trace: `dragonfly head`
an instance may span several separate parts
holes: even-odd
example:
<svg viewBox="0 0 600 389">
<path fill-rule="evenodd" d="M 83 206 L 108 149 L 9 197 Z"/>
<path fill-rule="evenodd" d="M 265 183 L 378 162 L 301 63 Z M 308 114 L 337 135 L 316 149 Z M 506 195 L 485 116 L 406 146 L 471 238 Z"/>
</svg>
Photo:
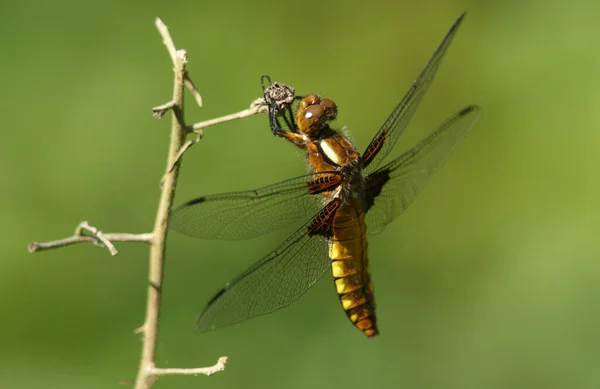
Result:
<svg viewBox="0 0 600 389">
<path fill-rule="evenodd" d="M 322 129 L 326 126 L 327 122 L 337 118 L 337 105 L 332 100 L 325 98 L 322 99 L 314 94 L 303 97 L 299 104 L 296 116 L 296 120 L 299 131 L 310 136 L 314 136 Z"/>
</svg>

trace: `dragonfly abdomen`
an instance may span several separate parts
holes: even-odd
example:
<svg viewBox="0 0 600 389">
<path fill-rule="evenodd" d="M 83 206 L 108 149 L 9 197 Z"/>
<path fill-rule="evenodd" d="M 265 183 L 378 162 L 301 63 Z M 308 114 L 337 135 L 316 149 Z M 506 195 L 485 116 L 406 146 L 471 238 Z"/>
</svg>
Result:
<svg viewBox="0 0 600 389">
<path fill-rule="evenodd" d="M 359 207 L 351 204 L 347 204 L 340 207 L 335 216 L 333 226 L 333 236 L 329 243 L 329 256 L 332 262 L 332 270 L 336 288 L 340 301 L 350 320 L 355 326 L 369 337 L 375 337 L 378 333 L 376 323 L 374 295 L 368 267 L 366 224 L 364 219 L 365 214 Z"/>
</svg>

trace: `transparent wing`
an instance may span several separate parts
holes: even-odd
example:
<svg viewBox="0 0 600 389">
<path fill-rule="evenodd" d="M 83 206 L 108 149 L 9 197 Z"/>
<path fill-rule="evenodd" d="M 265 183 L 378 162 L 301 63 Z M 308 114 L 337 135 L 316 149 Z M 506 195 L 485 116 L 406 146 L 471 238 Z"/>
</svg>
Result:
<svg viewBox="0 0 600 389">
<path fill-rule="evenodd" d="M 451 117 L 436 130 L 411 149 L 398 158 L 366 177 L 367 195 L 367 210 L 366 221 L 369 232 L 374 233 L 380 232 L 385 226 L 406 210 L 420 192 L 428 180 L 446 160 L 469 129 L 477 120 L 481 111 L 478 106 L 469 106 Z"/>
<path fill-rule="evenodd" d="M 323 206 L 322 197 L 319 193 L 334 189 L 342 181 L 338 172 L 312 174 L 295 178 L 254 190 L 227 193 L 200 197 L 188 202 L 172 211 L 169 228 L 192 237 L 230 240 L 251 238 L 286 226 L 301 219 L 307 220 L 311 216 L 317 213 Z"/>
<path fill-rule="evenodd" d="M 226 326 L 257 316 L 269 313 L 284 307 L 296 300 L 318 281 L 330 266 L 330 261 L 327 252 L 333 217 L 339 204 L 334 200 L 320 211 L 318 215 L 299 229 L 273 251 L 230 282 L 212 298 L 197 319 L 197 330 L 201 332 Z"/>
<path fill-rule="evenodd" d="M 374 171 L 381 163 L 394 147 L 397 141 L 407 126 L 428 88 L 432 82 L 443 57 L 465 16 L 464 12 L 456 21 L 434 53 L 424 69 L 403 98 L 379 130 L 363 154 L 364 166 L 368 167 L 367 172 Z"/>
</svg>

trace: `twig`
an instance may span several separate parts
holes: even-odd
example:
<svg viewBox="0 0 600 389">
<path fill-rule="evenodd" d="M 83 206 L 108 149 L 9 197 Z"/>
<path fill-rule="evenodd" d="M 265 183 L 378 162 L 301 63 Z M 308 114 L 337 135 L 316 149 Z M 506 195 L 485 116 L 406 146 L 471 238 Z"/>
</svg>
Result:
<svg viewBox="0 0 600 389">
<path fill-rule="evenodd" d="M 168 30 L 168 27 L 164 24 L 160 18 L 156 18 L 155 24 L 160 33 L 163 38 L 163 41 L 168 50 L 170 57 L 174 65 L 176 62 L 176 48 Z M 203 107 L 203 103 L 201 95 L 185 69 L 184 72 L 184 83 L 187 89 L 191 92 L 199 107 Z"/>
<path fill-rule="evenodd" d="M 111 242 L 151 242 L 153 234 L 151 233 L 138 234 L 124 233 L 104 233 L 93 226 L 89 225 L 87 221 L 82 221 L 76 228 L 73 236 L 57 240 L 45 242 L 33 242 L 29 244 L 28 249 L 31 253 L 45 250 L 62 247 L 78 243 L 87 242 L 91 242 L 100 247 L 106 247 L 113 256 L 117 255 L 118 251 Z"/>
<path fill-rule="evenodd" d="M 203 375 L 210 376 L 225 369 L 225 365 L 229 359 L 224 356 L 219 358 L 217 363 L 211 367 L 193 368 L 156 368 L 152 369 L 152 373 L 154 376 L 167 375 Z"/>
<path fill-rule="evenodd" d="M 171 165 L 167 171 L 167 173 L 170 173 L 174 167 L 176 163 L 178 163 L 182 157 L 185 152 L 192 146 L 200 141 L 202 137 L 202 133 L 198 133 L 195 139 L 187 140 L 180 149 L 177 154 Z M 165 179 L 165 176 L 163 176 L 160 181 L 161 188 L 163 184 Z"/>
<path fill-rule="evenodd" d="M 173 64 L 175 65 L 177 62 L 176 48 L 168 30 L 168 28 L 161 19 L 157 17 L 155 20 L 155 24 L 160 34 L 163 39 L 163 42 L 166 47 Z"/>
<path fill-rule="evenodd" d="M 149 283 L 146 310 L 146 317 L 144 323 L 140 328 L 143 333 L 144 340 L 141 359 L 134 389 L 150 389 L 157 375 L 172 374 L 183 374 L 182 371 L 196 371 L 196 374 L 205 374 L 209 375 L 224 369 L 226 358 L 222 357 L 216 365 L 208 368 L 186 369 L 175 369 L 177 373 L 171 373 L 172 369 L 159 369 L 155 365 L 161 302 L 166 241 L 169 213 L 172 206 L 180 164 L 179 153 L 183 146 L 188 132 L 183 120 L 184 104 L 184 88 L 189 84 L 184 80 L 189 79 L 186 72 L 187 56 L 185 50 L 176 50 L 172 39 L 165 25 L 157 17 L 156 24 L 158 29 L 173 61 L 175 76 L 172 103 L 168 104 L 173 114 L 171 124 L 171 135 L 168 158 L 153 233 L 153 238 L 150 250 Z"/>
<path fill-rule="evenodd" d="M 179 171 L 179 163 L 175 163 L 171 172 L 166 173 L 162 189 L 153 231 L 154 237 L 150 250 L 149 282 L 146 309 L 146 316 L 143 326 L 144 339 L 141 359 L 135 387 L 137 389 L 146 389 L 151 387 L 154 377 L 151 372 L 155 367 L 155 361 L 162 291 L 165 249 L 169 211 L 172 205 L 176 181 Z M 173 95 L 173 111 L 171 127 L 171 136 L 167 168 L 171 165 L 178 151 L 185 141 L 185 131 L 177 116 L 182 116 L 184 99 L 184 74 L 187 61 L 185 50 L 179 50 L 175 56 L 175 75 Z M 171 37 L 162 36 L 170 51 L 168 42 L 172 42 Z M 160 34 L 168 34 L 168 30 L 164 29 Z"/>
<path fill-rule="evenodd" d="M 187 127 L 190 132 L 197 132 L 207 127 L 218 124 L 239 119 L 247 118 L 260 113 L 268 113 L 268 107 L 265 102 L 263 98 L 258 98 L 252 102 L 249 108 L 235 113 L 212 119 L 190 125 Z"/>
<path fill-rule="evenodd" d="M 203 106 L 203 101 L 198 89 L 196 87 L 186 70 L 184 81 L 185 85 L 190 92 L 193 96 L 198 106 L 201 107 Z"/>
<path fill-rule="evenodd" d="M 248 116 L 264 111 L 259 100 L 255 100 L 250 109 L 235 114 L 187 127 L 184 121 L 184 88 L 190 89 L 198 104 L 201 105 L 201 96 L 186 72 L 187 56 L 186 50 L 177 50 L 164 23 L 157 18 L 156 24 L 174 64 L 174 84 L 172 100 L 154 109 L 155 115 L 161 118 L 168 110 L 172 111 L 171 132 L 168 157 L 166 163 L 166 169 L 154 225 L 152 233 L 140 234 L 118 233 L 104 233 L 84 221 L 78 225 L 73 236 L 58 240 L 40 243 L 35 241 L 29 245 L 29 251 L 33 252 L 60 247 L 82 242 L 90 242 L 108 249 L 115 256 L 117 251 L 112 242 L 123 241 L 150 243 L 149 285 L 146 306 L 146 315 L 143 325 L 135 332 L 143 334 L 143 349 L 138 372 L 135 382 L 135 389 L 149 389 L 158 375 L 177 374 L 200 374 L 211 375 L 224 369 L 228 357 L 221 357 L 215 365 L 210 367 L 183 369 L 170 369 L 157 368 L 155 364 L 162 291 L 166 241 L 169 213 L 172 206 L 180 162 L 187 136 L 196 125 L 198 129 L 198 141 L 201 134 L 201 128 L 226 121 Z"/>
<path fill-rule="evenodd" d="M 203 136 L 203 129 L 207 127 L 222 123 L 239 119 L 247 118 L 260 113 L 268 113 L 268 107 L 263 98 L 258 98 L 252 102 L 249 108 L 235 113 L 212 119 L 186 126 L 186 128 L 189 133 L 193 132 L 197 134 L 195 139 L 187 140 L 178 152 L 176 157 L 173 163 L 167 172 L 171 171 L 175 163 L 179 162 L 184 153 L 192 146 L 200 141 Z M 153 108 L 153 111 L 157 112 L 170 103 L 165 104 L 165 105 Z M 161 187 L 164 180 L 164 176 L 161 180 Z"/>
<path fill-rule="evenodd" d="M 173 100 L 168 102 L 162 105 L 155 107 L 152 109 L 153 113 L 153 116 L 158 119 L 162 118 L 167 111 L 173 108 L 174 104 Z"/>
</svg>

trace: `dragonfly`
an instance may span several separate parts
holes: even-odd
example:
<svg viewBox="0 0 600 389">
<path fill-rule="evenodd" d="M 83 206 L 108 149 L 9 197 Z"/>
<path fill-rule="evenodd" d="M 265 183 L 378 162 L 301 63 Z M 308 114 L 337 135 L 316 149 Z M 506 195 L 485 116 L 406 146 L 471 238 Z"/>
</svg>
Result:
<svg viewBox="0 0 600 389">
<path fill-rule="evenodd" d="M 361 154 L 347 136 L 331 127 L 329 123 L 337 117 L 338 109 L 334 101 L 314 94 L 296 97 L 293 88 L 276 83 L 264 88 L 265 102 L 269 105 L 269 124 L 272 134 L 287 140 L 305 152 L 311 173 L 257 189 L 198 197 L 173 210 L 170 228 L 193 237 L 229 240 L 252 238 L 297 223 L 302 225 L 278 246 L 228 283 L 211 298 L 197 319 L 196 329 L 200 332 L 219 328 L 272 312 L 287 306 L 299 298 L 328 271 L 332 274 L 336 292 L 349 321 L 370 339 L 379 334 L 376 320 L 374 290 L 369 269 L 367 232 L 377 233 L 408 208 L 431 176 L 438 170 L 479 117 L 481 109 L 476 105 L 471 105 L 457 112 L 416 145 L 395 159 L 382 164 L 404 131 L 431 83 L 446 52 L 465 16 L 463 13 L 455 22 L 421 73 Z"/>
</svg>

